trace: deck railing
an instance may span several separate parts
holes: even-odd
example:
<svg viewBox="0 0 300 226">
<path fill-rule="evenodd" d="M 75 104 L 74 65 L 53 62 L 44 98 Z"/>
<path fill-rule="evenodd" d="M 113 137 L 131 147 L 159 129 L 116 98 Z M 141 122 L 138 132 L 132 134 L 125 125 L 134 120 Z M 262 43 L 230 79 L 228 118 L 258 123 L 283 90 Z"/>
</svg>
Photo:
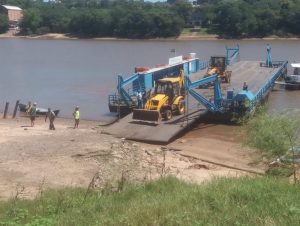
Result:
<svg viewBox="0 0 300 226">
<path fill-rule="evenodd" d="M 199 68 L 198 66 L 199 70 L 203 70 L 209 67 L 210 63 L 210 61 L 199 61 Z"/>
<path fill-rule="evenodd" d="M 226 46 L 226 63 L 227 65 L 231 65 L 239 60 L 239 45 L 236 45 L 236 46 L 232 48 L 227 48 Z"/>
<path fill-rule="evenodd" d="M 274 64 L 272 65 L 276 65 L 277 69 L 278 67 L 279 69 L 273 73 L 271 77 L 261 88 L 255 95 L 254 99 L 251 102 L 251 108 L 254 108 L 258 102 L 259 102 L 263 99 L 270 89 L 274 84 L 277 79 L 281 76 L 283 76 L 286 72 L 288 61 L 277 61 L 272 63 Z"/>
</svg>

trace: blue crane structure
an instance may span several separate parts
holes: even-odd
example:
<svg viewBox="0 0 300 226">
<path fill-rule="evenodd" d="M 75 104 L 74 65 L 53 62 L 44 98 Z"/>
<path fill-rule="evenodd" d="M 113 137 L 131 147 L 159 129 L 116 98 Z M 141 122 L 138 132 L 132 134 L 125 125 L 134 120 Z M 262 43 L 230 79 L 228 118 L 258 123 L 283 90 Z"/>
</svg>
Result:
<svg viewBox="0 0 300 226">
<path fill-rule="evenodd" d="M 137 72 L 125 79 L 122 75 L 118 75 L 117 93 L 108 95 L 108 100 L 110 111 L 113 112 L 123 111 L 125 114 L 131 112 L 133 108 L 137 107 L 136 93 L 139 92 L 145 93 L 150 91 L 154 86 L 156 81 L 162 78 L 169 77 L 176 77 L 180 74 L 180 70 L 184 70 L 185 75 L 188 76 L 192 73 L 199 71 L 199 67 L 202 67 L 208 63 L 202 62 L 197 58 L 193 57 L 187 57 L 177 56 L 169 59 L 169 64 L 150 69 L 142 72 Z"/>
<path fill-rule="evenodd" d="M 197 58 L 193 57 L 188 57 L 186 58 L 178 56 L 179 57 L 169 58 L 169 64 L 163 67 L 154 68 L 143 72 L 137 72 L 125 79 L 123 75 L 118 75 L 117 93 L 108 95 L 109 108 L 111 112 L 117 112 L 122 111 L 122 113 L 126 114 L 130 112 L 137 106 L 137 102 L 135 93 L 140 92 L 145 93 L 149 91 L 154 87 L 155 81 L 162 78 L 167 77 L 176 77 L 180 74 L 180 70 L 184 70 L 185 77 L 188 77 L 192 74 L 205 69 L 209 67 L 211 61 L 201 61 Z M 232 64 L 236 60 L 239 55 L 239 45 L 233 48 L 226 48 L 226 62 L 228 65 Z M 128 88 L 128 86 L 132 86 Z"/>
<path fill-rule="evenodd" d="M 276 67 L 277 69 L 270 77 L 260 88 L 255 94 L 250 90 L 242 90 L 235 92 L 232 90 L 227 91 L 227 96 L 222 96 L 221 88 L 217 74 L 191 82 L 188 76 L 185 77 L 186 91 L 192 96 L 200 103 L 209 111 L 215 113 L 241 113 L 252 112 L 256 107 L 258 102 L 262 101 L 266 95 L 267 95 L 277 79 L 282 76 L 283 77 L 285 76 L 287 67 L 288 61 L 272 61 L 271 54 L 271 49 L 269 45 L 267 47 L 267 59 L 265 64 L 263 63 L 260 64 L 261 67 Z M 214 98 L 209 100 L 203 95 L 202 95 L 194 89 L 200 87 L 198 86 L 213 83 L 214 89 Z M 235 48 L 227 49 L 227 65 L 233 62 L 237 60 L 239 47 Z M 232 51 L 231 55 L 228 54 Z"/>
<path fill-rule="evenodd" d="M 209 67 L 209 61 L 201 61 L 197 58 L 182 59 L 177 61 L 175 56 L 175 63 L 169 61 L 169 65 L 161 68 L 155 68 L 142 72 L 137 72 L 125 79 L 120 74 L 118 77 L 117 94 L 109 95 L 109 106 L 111 112 L 117 112 L 123 109 L 128 113 L 132 111 L 137 105 L 134 93 L 139 91 L 146 92 L 154 87 L 155 81 L 165 77 L 177 77 L 181 70 L 184 69 L 185 85 L 186 94 L 190 94 L 194 99 L 202 105 L 209 111 L 215 113 L 241 113 L 250 112 L 254 109 L 258 102 L 262 101 L 265 96 L 270 90 L 278 78 L 286 73 L 287 65 L 288 61 L 272 61 L 271 54 L 271 49 L 269 45 L 267 47 L 267 55 L 265 63 L 260 63 L 260 67 L 268 67 L 277 68 L 265 83 L 260 88 L 255 94 L 250 90 L 241 90 L 236 92 L 233 90 L 228 90 L 226 96 L 222 95 L 219 75 L 215 74 L 195 81 L 191 81 L 190 76 L 192 74 Z M 233 65 L 239 58 L 239 47 L 238 45 L 232 48 L 226 48 L 226 65 Z M 207 98 L 196 90 L 198 87 L 206 84 L 213 84 L 213 89 L 214 93 L 213 98 Z M 131 84 L 132 88 L 126 90 L 126 87 Z"/>
</svg>

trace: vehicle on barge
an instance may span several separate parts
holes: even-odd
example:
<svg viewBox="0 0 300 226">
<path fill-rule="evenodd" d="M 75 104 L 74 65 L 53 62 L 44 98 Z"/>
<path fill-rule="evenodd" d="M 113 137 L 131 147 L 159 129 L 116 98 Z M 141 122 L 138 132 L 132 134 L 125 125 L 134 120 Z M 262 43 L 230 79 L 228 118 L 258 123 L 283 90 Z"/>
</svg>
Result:
<svg viewBox="0 0 300 226">
<path fill-rule="evenodd" d="M 289 75 L 288 74 L 285 78 L 285 88 L 289 90 L 299 90 L 300 88 L 300 63 L 291 63 L 291 66 L 293 70 L 293 74 Z"/>
<path fill-rule="evenodd" d="M 182 69 L 184 76 L 184 95 L 188 95 L 184 98 L 184 109 L 188 111 L 172 120 L 176 120 L 180 117 L 185 117 L 195 111 L 204 109 L 214 117 L 218 116 L 228 119 L 239 115 L 252 114 L 259 102 L 263 102 L 276 81 L 280 78 L 285 78 L 287 69 L 288 61 L 275 61 L 267 60 L 266 62 L 254 61 L 245 61 L 239 62 L 239 45 L 235 47 L 226 49 L 225 65 L 232 74 L 231 79 L 226 82 L 222 82 L 222 78 L 219 72 L 212 73 L 210 76 L 205 76 L 210 65 L 212 65 L 210 61 L 201 61 L 192 54 L 170 58 L 168 64 L 163 66 L 159 65 L 154 68 L 149 68 L 143 67 L 145 71 L 135 73 L 124 80 L 120 74 L 118 78 L 117 93 L 109 95 L 109 107 L 111 112 L 115 112 L 121 115 L 125 110 L 128 114 L 138 107 L 136 93 L 149 93 L 162 78 L 173 78 L 178 77 Z M 271 60 L 270 49 L 267 54 Z M 146 103 L 149 98 L 146 98 L 142 103 Z M 205 91 L 198 87 L 206 87 Z M 188 99 L 189 96 L 194 98 L 190 101 Z M 163 118 L 163 114 L 155 114 L 162 116 L 158 118 Z M 244 88 L 247 80 L 247 89 Z M 151 117 L 156 121 L 157 117 Z M 124 88 L 131 85 L 128 89 Z"/>
</svg>

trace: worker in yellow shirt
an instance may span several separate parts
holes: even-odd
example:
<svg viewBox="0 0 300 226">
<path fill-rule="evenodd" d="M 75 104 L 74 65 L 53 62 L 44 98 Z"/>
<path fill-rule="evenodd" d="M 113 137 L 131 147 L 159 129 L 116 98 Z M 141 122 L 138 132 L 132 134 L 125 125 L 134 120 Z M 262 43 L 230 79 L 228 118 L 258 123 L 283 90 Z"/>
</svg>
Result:
<svg viewBox="0 0 300 226">
<path fill-rule="evenodd" d="M 77 128 L 78 128 L 79 123 L 80 119 L 80 115 L 79 108 L 77 105 L 73 113 L 73 118 L 74 116 L 75 122 L 74 129 Z"/>
</svg>

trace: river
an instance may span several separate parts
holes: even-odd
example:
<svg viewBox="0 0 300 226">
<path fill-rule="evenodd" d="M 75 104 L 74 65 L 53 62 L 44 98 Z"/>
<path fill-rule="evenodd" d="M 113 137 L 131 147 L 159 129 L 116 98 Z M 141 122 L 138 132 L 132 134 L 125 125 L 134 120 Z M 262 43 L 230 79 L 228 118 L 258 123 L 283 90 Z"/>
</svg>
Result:
<svg viewBox="0 0 300 226">
<path fill-rule="evenodd" d="M 117 83 L 117 75 L 121 74 L 126 77 L 133 73 L 135 66 L 145 66 L 152 67 L 158 64 L 168 63 L 168 58 L 175 55 L 169 50 L 176 49 L 176 55 L 182 55 L 194 52 L 200 60 L 208 60 L 211 55 L 224 55 L 226 46 L 240 45 L 240 60 L 265 60 L 266 44 L 271 44 L 273 60 L 287 60 L 300 62 L 300 40 L 278 40 L 267 41 L 255 40 L 248 41 L 242 40 L 182 41 L 173 41 L 169 40 L 163 41 L 154 41 L 76 40 L 47 40 L 25 39 L 0 39 L 0 111 L 3 111 L 6 100 L 10 103 L 10 112 L 12 112 L 15 101 L 19 100 L 25 104 L 29 100 L 35 101 L 41 107 L 50 107 L 61 110 L 60 117 L 72 117 L 72 113 L 76 105 L 80 106 L 82 118 L 87 119 L 104 121 L 109 119 L 107 100 L 108 94 L 115 92 Z M 283 91 L 271 92 L 269 100 L 269 109 L 274 110 L 280 110 L 286 108 L 300 108 L 300 91 L 289 92 Z"/>
</svg>

